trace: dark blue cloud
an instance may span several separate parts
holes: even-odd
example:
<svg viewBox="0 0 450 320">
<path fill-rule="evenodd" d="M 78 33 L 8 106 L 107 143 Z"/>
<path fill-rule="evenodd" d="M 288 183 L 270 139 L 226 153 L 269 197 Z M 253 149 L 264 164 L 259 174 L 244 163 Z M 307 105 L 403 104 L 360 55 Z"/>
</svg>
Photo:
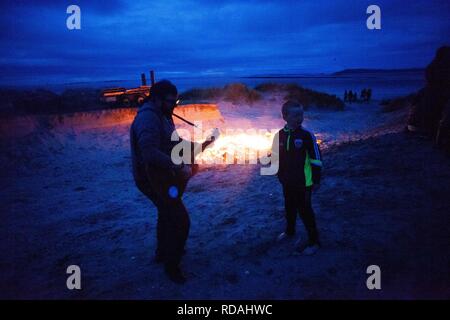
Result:
<svg viewBox="0 0 450 320">
<path fill-rule="evenodd" d="M 450 42 L 449 1 L 423 0 L 408 3 L 397 0 L 376 1 L 382 11 L 382 30 L 370 31 L 366 28 L 366 7 L 372 3 L 368 1 L 320 0 L 290 1 L 251 0 L 203 1 L 184 0 L 162 1 L 93 1 L 27 1 L 21 0 L 0 4 L 0 79 L 2 83 L 31 79 L 59 80 L 68 81 L 83 79 L 106 79 L 132 77 L 137 73 L 153 68 L 159 73 L 195 75 L 224 73 L 241 75 L 274 72 L 300 73 L 305 72 L 329 72 L 353 67 L 395 68 L 424 66 L 430 61 L 437 47 Z M 66 9 L 69 4 L 77 4 L 81 8 L 82 30 L 70 31 L 66 28 Z"/>
</svg>

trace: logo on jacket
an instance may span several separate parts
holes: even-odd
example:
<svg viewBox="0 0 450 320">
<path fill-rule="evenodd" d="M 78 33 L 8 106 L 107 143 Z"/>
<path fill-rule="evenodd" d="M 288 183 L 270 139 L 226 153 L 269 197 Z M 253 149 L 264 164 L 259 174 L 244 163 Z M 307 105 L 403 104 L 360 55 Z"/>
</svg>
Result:
<svg viewBox="0 0 450 320">
<path fill-rule="evenodd" d="M 297 148 L 301 148 L 303 144 L 303 140 L 301 139 L 295 139 L 294 142 L 294 146 Z"/>
</svg>

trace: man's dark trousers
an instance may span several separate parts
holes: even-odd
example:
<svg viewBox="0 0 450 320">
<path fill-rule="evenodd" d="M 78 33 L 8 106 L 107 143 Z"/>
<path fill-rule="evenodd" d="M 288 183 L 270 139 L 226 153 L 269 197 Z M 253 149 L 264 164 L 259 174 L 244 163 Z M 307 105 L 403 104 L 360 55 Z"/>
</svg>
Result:
<svg viewBox="0 0 450 320">
<path fill-rule="evenodd" d="M 144 182 L 138 184 L 139 190 L 151 200 L 156 207 L 158 212 L 157 231 L 157 245 L 156 254 L 168 267 L 178 266 L 181 260 L 183 254 L 186 241 L 188 237 L 190 225 L 190 219 L 187 211 L 180 197 L 173 199 L 166 198 L 164 199 L 155 192 L 149 184 Z"/>
</svg>

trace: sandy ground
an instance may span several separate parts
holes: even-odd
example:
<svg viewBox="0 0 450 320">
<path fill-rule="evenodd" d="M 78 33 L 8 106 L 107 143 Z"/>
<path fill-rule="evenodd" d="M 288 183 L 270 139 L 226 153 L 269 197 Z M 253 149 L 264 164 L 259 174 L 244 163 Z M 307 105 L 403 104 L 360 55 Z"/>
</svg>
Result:
<svg viewBox="0 0 450 320">
<path fill-rule="evenodd" d="M 323 248 L 313 257 L 293 256 L 295 241 L 275 242 L 276 236 L 284 229 L 284 215 L 281 189 L 275 177 L 261 176 L 257 165 L 240 165 L 205 167 L 190 182 L 185 198 L 192 224 L 183 266 L 189 279 L 183 287 L 167 281 L 160 265 L 154 263 L 156 211 L 154 207 L 134 186 L 130 172 L 128 124 L 82 129 L 68 125 L 27 135 L 12 142 L 2 141 L 0 198 L 2 206 L 2 222 L 0 226 L 0 298 L 125 299 L 197 299 L 230 298 L 234 299 L 401 298 L 450 298 L 449 218 L 450 204 L 448 189 L 450 178 L 450 161 L 427 141 L 401 133 L 401 126 L 393 125 L 404 118 L 404 113 L 382 114 L 376 105 L 353 105 L 345 112 L 310 111 L 304 124 L 319 133 L 324 141 L 325 172 L 322 187 L 313 197 Z M 281 126 L 278 109 L 220 105 L 227 123 L 245 118 L 249 125 L 270 129 Z M 382 272 L 382 291 L 369 291 L 366 287 L 366 267 L 373 264 L 380 265 Z M 82 272 L 82 291 L 66 290 L 66 267 L 72 264 L 80 265 Z M 298 238 L 305 239 L 305 233 L 299 221 Z"/>
</svg>

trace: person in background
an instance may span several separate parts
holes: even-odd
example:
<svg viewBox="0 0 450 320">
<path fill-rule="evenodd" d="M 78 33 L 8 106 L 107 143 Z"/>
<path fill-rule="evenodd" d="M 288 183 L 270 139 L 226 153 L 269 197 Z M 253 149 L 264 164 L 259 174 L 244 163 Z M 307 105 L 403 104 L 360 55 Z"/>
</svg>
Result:
<svg viewBox="0 0 450 320">
<path fill-rule="evenodd" d="M 370 102 L 372 94 L 372 89 L 370 88 L 368 88 L 367 91 L 366 101 L 369 102 Z"/>
<path fill-rule="evenodd" d="M 365 88 L 364 87 L 361 91 L 361 92 L 360 96 L 362 101 L 367 101 L 367 92 Z"/>
</svg>

